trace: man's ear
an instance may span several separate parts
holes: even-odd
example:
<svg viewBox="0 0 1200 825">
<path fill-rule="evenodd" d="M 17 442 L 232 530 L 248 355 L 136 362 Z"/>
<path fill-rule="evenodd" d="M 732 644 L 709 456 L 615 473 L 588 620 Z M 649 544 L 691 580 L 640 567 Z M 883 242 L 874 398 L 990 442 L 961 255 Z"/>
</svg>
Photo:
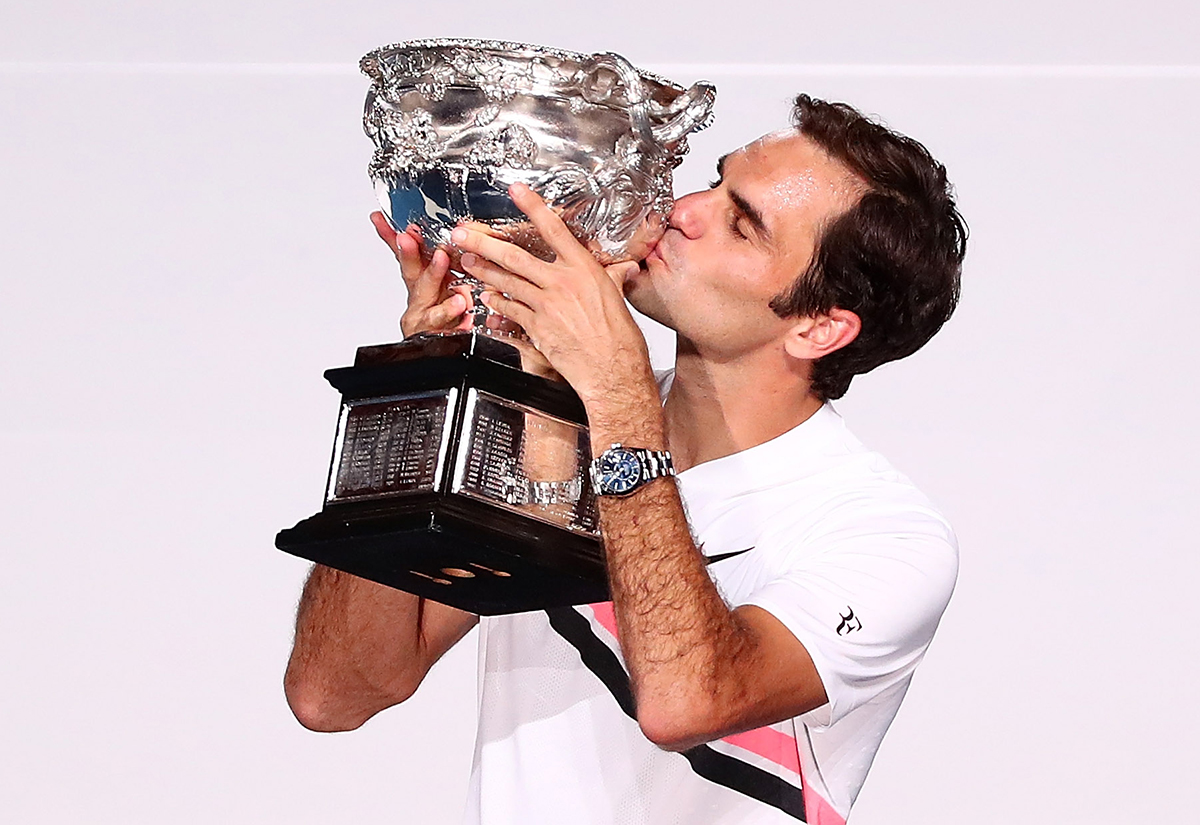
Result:
<svg viewBox="0 0 1200 825">
<path fill-rule="evenodd" d="M 861 329 L 861 320 L 856 313 L 835 307 L 827 313 L 813 317 L 800 318 L 789 331 L 784 343 L 785 351 L 794 358 L 812 361 L 829 354 L 848 345 L 856 339 Z"/>
</svg>

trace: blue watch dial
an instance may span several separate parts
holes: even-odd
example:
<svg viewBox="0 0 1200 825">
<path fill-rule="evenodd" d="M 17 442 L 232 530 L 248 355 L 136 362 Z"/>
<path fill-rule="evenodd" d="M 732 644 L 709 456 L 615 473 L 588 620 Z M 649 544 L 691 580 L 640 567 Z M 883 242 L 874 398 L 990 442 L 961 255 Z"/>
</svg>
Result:
<svg viewBox="0 0 1200 825">
<path fill-rule="evenodd" d="M 599 488 L 601 493 L 619 495 L 630 492 L 636 488 L 641 480 L 642 472 L 641 463 L 632 451 L 621 448 L 607 450 L 598 461 Z"/>
</svg>

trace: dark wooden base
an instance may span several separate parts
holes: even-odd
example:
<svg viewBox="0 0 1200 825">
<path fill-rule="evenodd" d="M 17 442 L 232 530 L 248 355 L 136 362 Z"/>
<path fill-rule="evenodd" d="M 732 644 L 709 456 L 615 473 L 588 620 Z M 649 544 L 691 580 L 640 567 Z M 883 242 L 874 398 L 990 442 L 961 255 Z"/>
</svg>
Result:
<svg viewBox="0 0 1200 825">
<path fill-rule="evenodd" d="M 473 613 L 494 615 L 605 601 L 610 599 L 600 543 L 590 536 L 580 536 L 456 496 L 423 496 L 389 501 L 386 507 L 351 504 L 332 506 L 277 535 L 276 546 L 285 552 Z"/>
</svg>

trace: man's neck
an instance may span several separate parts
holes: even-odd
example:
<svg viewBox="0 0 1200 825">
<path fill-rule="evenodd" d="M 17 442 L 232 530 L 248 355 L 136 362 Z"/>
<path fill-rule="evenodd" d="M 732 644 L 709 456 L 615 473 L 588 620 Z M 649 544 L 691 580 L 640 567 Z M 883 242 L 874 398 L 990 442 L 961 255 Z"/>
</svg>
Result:
<svg viewBox="0 0 1200 825">
<path fill-rule="evenodd" d="M 738 359 L 716 362 L 697 353 L 680 342 L 673 381 L 664 406 L 667 439 L 677 469 L 681 470 L 753 447 L 781 435 L 809 418 L 823 405 L 810 391 L 806 368 L 780 352 L 760 351 Z"/>
</svg>

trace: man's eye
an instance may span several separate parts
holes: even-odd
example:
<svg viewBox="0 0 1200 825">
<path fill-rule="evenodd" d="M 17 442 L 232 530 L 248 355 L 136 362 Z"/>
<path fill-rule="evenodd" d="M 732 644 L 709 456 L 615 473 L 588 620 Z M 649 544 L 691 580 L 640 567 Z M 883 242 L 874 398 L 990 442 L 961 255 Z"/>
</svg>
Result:
<svg viewBox="0 0 1200 825">
<path fill-rule="evenodd" d="M 742 240 L 746 240 L 747 236 L 740 228 L 740 216 L 734 214 L 730 221 L 730 231 L 735 237 Z"/>
</svg>

